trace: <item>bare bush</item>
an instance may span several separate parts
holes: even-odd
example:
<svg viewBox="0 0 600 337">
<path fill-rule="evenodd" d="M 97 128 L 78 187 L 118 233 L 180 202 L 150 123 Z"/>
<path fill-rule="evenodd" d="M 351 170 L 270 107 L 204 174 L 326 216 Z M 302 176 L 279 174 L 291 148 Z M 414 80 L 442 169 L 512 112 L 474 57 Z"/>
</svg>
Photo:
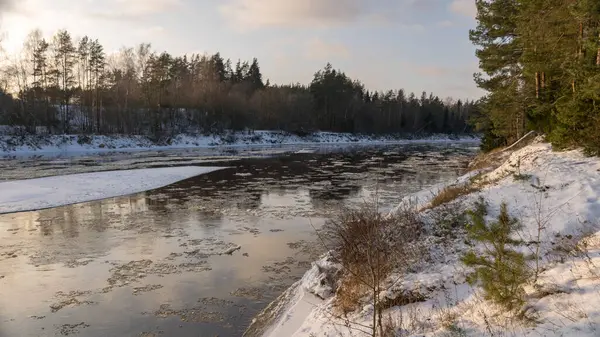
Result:
<svg viewBox="0 0 600 337">
<path fill-rule="evenodd" d="M 391 274 L 400 275 L 414 264 L 422 255 L 422 250 L 418 241 L 423 232 L 423 225 L 417 212 L 413 209 L 404 209 L 391 216 L 386 216 L 379 213 L 375 205 L 366 205 L 358 209 L 345 209 L 335 218 L 327 222 L 323 229 L 323 238 L 325 243 L 342 265 L 344 274 L 343 279 L 336 295 L 336 306 L 343 314 L 357 309 L 361 299 L 368 295 L 373 305 L 372 335 L 385 335 L 383 323 L 382 313 L 386 306 L 381 303 L 380 294 L 383 289 L 382 284 Z"/>
</svg>

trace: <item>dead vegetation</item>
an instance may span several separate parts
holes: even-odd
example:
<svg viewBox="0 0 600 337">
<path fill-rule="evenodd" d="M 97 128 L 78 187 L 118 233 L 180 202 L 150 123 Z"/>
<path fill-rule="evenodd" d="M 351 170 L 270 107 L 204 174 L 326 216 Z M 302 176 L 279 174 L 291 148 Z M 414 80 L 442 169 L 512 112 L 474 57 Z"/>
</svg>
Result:
<svg viewBox="0 0 600 337">
<path fill-rule="evenodd" d="M 480 188 L 474 185 L 468 184 L 470 185 L 454 185 L 448 186 L 441 190 L 434 196 L 429 205 L 426 209 L 432 209 L 444 204 L 451 202 L 461 197 L 480 190 Z"/>
<path fill-rule="evenodd" d="M 345 209 L 335 218 L 327 222 L 324 227 L 322 236 L 324 243 L 343 267 L 343 277 L 337 290 L 335 306 L 342 315 L 354 311 L 359 308 L 363 299 L 368 298 L 374 309 L 373 321 L 369 329 L 372 336 L 385 336 L 382 312 L 393 305 L 394 299 L 390 300 L 380 298 L 380 293 L 384 290 L 383 283 L 393 274 L 398 278 L 422 256 L 424 251 L 419 239 L 423 233 L 423 224 L 416 210 L 407 208 L 398 212 L 393 216 L 385 216 L 378 212 L 377 205 L 370 204 L 358 209 Z"/>
<path fill-rule="evenodd" d="M 495 166 L 499 166 L 506 158 L 505 152 L 505 148 L 498 148 L 486 153 L 481 153 L 476 156 L 467 167 L 467 172 L 472 172 L 474 171 L 488 169 Z"/>
<path fill-rule="evenodd" d="M 498 148 L 486 153 L 481 153 L 472 160 L 467 169 L 467 172 L 471 172 L 479 170 L 490 170 L 499 166 L 508 159 L 511 153 L 528 145 L 535 141 L 539 135 L 535 132 L 531 131 L 508 147 Z"/>
</svg>

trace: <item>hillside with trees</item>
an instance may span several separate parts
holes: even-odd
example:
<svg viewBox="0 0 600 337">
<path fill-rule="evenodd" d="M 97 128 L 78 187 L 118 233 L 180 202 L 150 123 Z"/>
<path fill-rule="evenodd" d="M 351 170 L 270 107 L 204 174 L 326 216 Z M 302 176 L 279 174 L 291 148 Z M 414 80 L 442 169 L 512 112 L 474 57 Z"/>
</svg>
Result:
<svg viewBox="0 0 600 337">
<path fill-rule="evenodd" d="M 554 0 L 476 0 L 478 26 L 470 32 L 470 39 L 478 47 L 477 54 L 482 72 L 476 76 L 477 85 L 488 92 L 482 103 L 480 113 L 476 120 L 478 127 L 486 131 L 484 147 L 488 149 L 509 143 L 519 138 L 529 130 L 535 130 L 546 134 L 551 142 L 558 148 L 581 146 L 590 154 L 600 155 L 600 1 L 594 0 L 559 1 Z"/>
<path fill-rule="evenodd" d="M 149 43 L 132 48 L 123 48 L 115 55 L 108 55 L 98 40 L 87 37 L 75 40 L 68 31 L 58 31 L 49 41 L 38 31 L 32 31 L 25 42 L 22 53 L 5 66 L 0 78 L 3 92 L 0 102 L 0 125 L 21 126 L 27 133 L 133 134 L 163 137 L 181 133 L 199 132 L 214 133 L 226 130 L 265 129 L 298 132 L 325 131 L 380 134 L 465 133 L 471 131 L 468 121 L 476 107 L 474 102 L 445 99 L 423 92 L 420 96 L 400 90 L 390 90 L 385 92 L 369 91 L 360 81 L 349 78 L 344 72 L 335 69 L 329 64 L 315 73 L 311 84 L 273 85 L 264 79 L 257 58 L 250 61 L 226 59 L 218 53 L 211 55 L 191 55 L 175 56 L 165 52 L 159 53 L 153 52 Z"/>
</svg>

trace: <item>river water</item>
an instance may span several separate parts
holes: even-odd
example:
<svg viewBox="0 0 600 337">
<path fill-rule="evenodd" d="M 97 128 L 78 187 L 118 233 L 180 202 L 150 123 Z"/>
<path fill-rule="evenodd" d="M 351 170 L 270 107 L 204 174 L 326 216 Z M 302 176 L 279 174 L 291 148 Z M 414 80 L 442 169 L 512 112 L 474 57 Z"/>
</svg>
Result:
<svg viewBox="0 0 600 337">
<path fill-rule="evenodd" d="M 241 336 L 253 317 L 303 274 L 323 250 L 317 242 L 314 228 L 318 228 L 344 205 L 356 205 L 377 198 L 382 211 L 390 209 L 405 195 L 458 176 L 475 151 L 472 145 L 405 145 L 372 147 L 318 148 L 303 152 L 293 148 L 232 151 L 178 151 L 111 155 L 99 157 L 12 159 L 0 161 L 0 180 L 6 180 L 100 170 L 187 165 L 225 166 L 231 168 L 200 176 L 149 192 L 39 211 L 0 215 L 0 336 Z"/>
</svg>

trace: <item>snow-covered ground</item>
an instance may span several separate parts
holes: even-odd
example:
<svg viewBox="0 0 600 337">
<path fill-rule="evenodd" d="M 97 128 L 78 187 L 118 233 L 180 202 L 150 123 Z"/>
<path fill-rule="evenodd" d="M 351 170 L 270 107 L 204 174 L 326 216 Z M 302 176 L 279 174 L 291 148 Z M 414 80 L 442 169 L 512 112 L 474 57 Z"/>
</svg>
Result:
<svg viewBox="0 0 600 337">
<path fill-rule="evenodd" d="M 531 144 L 513 152 L 505 163 L 491 171 L 469 174 L 458 179 L 454 184 L 480 184 L 481 190 L 458 199 L 450 205 L 458 210 L 470 207 L 481 196 L 488 202 L 488 219 L 492 220 L 499 215 L 501 202 L 506 202 L 510 213 L 525 226 L 518 235 L 529 245 L 522 249 L 531 256 L 535 250 L 539 229 L 541 260 L 539 277 L 525 285 L 526 303 L 521 319 L 508 313 L 484 298 L 480 288 L 471 286 L 465 281 L 468 271 L 460 261 L 460 256 L 469 249 L 464 230 L 454 229 L 450 235 L 442 237 L 432 235 L 426 238 L 432 259 L 408 274 L 392 276 L 381 295 L 391 299 L 409 293 L 422 295 L 423 301 L 389 309 L 384 315 L 397 326 L 397 336 L 600 336 L 600 163 L 599 159 L 586 157 L 579 151 L 553 152 L 550 145 L 538 138 Z M 277 313 L 257 320 L 268 318 L 272 320 L 266 329 L 259 329 L 263 336 L 365 336 L 360 331 L 371 325 L 373 307 L 365 300 L 362 310 L 348 315 L 348 320 L 335 319 L 334 296 L 331 289 L 323 289 L 326 276 L 333 268 L 327 256 L 315 263 L 302 279 L 280 297 L 269 309 Z M 435 191 L 424 191 L 406 198 L 402 203 L 417 199 L 417 207 L 428 204 Z M 423 218 L 432 220 L 434 210 L 422 210 Z"/>
<path fill-rule="evenodd" d="M 222 169 L 221 167 L 205 167 L 187 166 L 180 167 L 111 171 L 66 175 L 33 179 L 4 182 L 0 182 L 0 214 L 48 208 L 77 203 L 137 193 L 163 187 L 192 177 Z"/>
<path fill-rule="evenodd" d="M 30 135 L 24 136 L 0 135 L 0 155 L 34 155 L 59 153 L 64 154 L 71 154 L 97 152 L 155 150 L 226 147 L 255 146 L 268 146 L 326 144 L 386 144 L 456 142 L 466 142 L 479 143 L 479 138 L 472 136 L 461 136 L 435 135 L 412 139 L 389 136 L 379 136 L 357 135 L 346 133 L 319 132 L 301 137 L 297 135 L 279 131 L 253 131 L 230 133 L 224 136 L 211 135 L 207 136 L 199 135 L 179 135 L 169 139 L 165 139 L 159 143 L 154 142 L 147 137 L 141 136 L 117 135 L 111 136 L 95 135 L 89 136 L 67 135 L 35 136 Z"/>
</svg>

